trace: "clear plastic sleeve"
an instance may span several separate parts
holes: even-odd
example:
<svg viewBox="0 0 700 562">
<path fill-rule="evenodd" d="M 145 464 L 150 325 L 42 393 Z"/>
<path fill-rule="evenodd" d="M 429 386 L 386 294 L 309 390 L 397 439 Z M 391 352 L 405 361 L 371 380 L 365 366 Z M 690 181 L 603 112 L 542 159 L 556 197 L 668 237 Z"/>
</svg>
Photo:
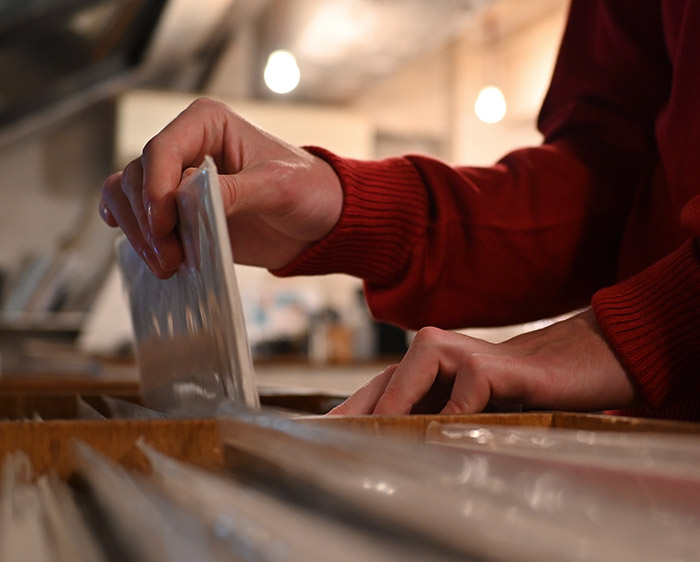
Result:
<svg viewBox="0 0 700 562">
<path fill-rule="evenodd" d="M 433 422 L 428 426 L 426 437 L 429 442 L 444 444 L 471 451 L 493 451 L 526 458 L 546 459 L 556 462 L 653 475 L 661 477 L 700 480 L 700 439 L 694 436 L 653 433 L 637 433 L 555 428 L 542 428 L 511 426 L 482 426 L 470 424 L 445 424 Z"/>
<path fill-rule="evenodd" d="M 37 489 L 31 484 L 33 475 L 30 459 L 24 453 L 18 452 L 6 456 L 2 468 L 2 480 L 0 488 L 0 559 L 4 562 L 22 562 L 29 560 L 40 562 L 51 562 L 53 557 L 53 549 L 44 524 L 41 502 Z"/>
<path fill-rule="evenodd" d="M 149 419 L 153 420 L 158 419 L 171 419 L 170 415 L 150 409 L 128 401 L 106 396 L 101 397 L 108 410 L 110 419 L 123 419 L 132 420 L 143 419 L 141 420 Z"/>
<path fill-rule="evenodd" d="M 322 511 L 315 511 L 292 501 L 241 484 L 233 479 L 210 473 L 176 461 L 158 452 L 142 442 L 139 446 L 149 459 L 153 470 L 151 477 L 179 506 L 201 517 L 219 540 L 226 542 L 232 550 L 246 560 L 304 562 L 311 560 L 333 560 L 338 562 L 401 561 L 452 560 L 427 551 L 422 551 L 388 536 L 370 532 L 365 528 L 359 528 L 346 521 L 335 519 Z"/>
<path fill-rule="evenodd" d="M 178 229 L 184 252 L 184 261 L 175 275 L 165 281 L 157 279 L 123 237 L 118 244 L 119 263 L 129 298 L 145 406 L 172 415 L 209 415 L 219 400 L 227 398 L 250 407 L 258 407 L 259 403 L 241 303 L 236 281 L 227 228 L 216 168 L 211 158 L 207 157 L 201 167 L 181 184 L 175 195 L 178 212 Z"/>
<path fill-rule="evenodd" d="M 365 435 L 341 432 L 255 412 L 233 411 L 229 406 L 228 419 L 221 420 L 221 432 L 228 458 L 236 458 L 254 472 L 257 466 L 274 467 L 274 478 L 293 489 L 305 488 L 343 509 L 353 509 L 375 523 L 404 529 L 407 536 L 422 536 L 479 560 L 572 560 L 585 561 L 694 560 L 700 550 L 700 487 L 697 480 L 654 477 L 620 471 L 593 469 L 586 465 L 500 454 L 487 450 L 474 452 L 436 445 L 372 439 Z"/>
<path fill-rule="evenodd" d="M 73 497 L 67 485 L 58 479 L 55 474 L 49 473 L 41 476 L 36 484 L 42 503 L 47 527 L 55 545 L 54 550 L 53 562 L 104 562 L 105 558 L 97 541 L 87 526 Z"/>
<path fill-rule="evenodd" d="M 83 420 L 104 420 L 107 418 L 93 406 L 86 401 L 82 396 L 77 396 L 77 418 Z"/>
<path fill-rule="evenodd" d="M 0 489 L 0 560 L 7 562 L 103 562 L 105 557 L 87 526 L 67 486 L 53 473 L 44 474 L 35 483 L 29 458 L 21 451 L 6 456 L 2 469 L 2 485 Z"/>
<path fill-rule="evenodd" d="M 84 443 L 75 441 L 75 452 L 76 466 L 88 485 L 103 528 L 102 532 L 111 536 L 110 543 L 119 550 L 113 554 L 114 559 L 148 562 L 189 562 L 194 561 L 219 562 L 238 562 L 239 559 L 218 551 L 212 543 L 204 526 L 191 515 L 179 509 L 170 501 L 151 487 L 143 478 L 139 478 L 111 462 Z"/>
</svg>

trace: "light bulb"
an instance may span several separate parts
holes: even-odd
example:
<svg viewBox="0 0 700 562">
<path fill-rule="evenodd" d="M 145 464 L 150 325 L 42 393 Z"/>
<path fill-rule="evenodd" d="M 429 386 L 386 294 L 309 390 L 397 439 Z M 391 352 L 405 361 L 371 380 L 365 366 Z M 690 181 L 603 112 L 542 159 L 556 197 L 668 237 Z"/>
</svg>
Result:
<svg viewBox="0 0 700 562">
<path fill-rule="evenodd" d="M 507 105 L 503 93 L 498 87 L 492 86 L 487 86 L 480 91 L 477 97 L 474 108 L 477 116 L 482 122 L 489 123 L 496 123 L 502 120 L 506 113 Z"/>
<path fill-rule="evenodd" d="M 298 85 L 300 78 L 300 72 L 295 58 L 293 54 L 287 51 L 281 50 L 276 50 L 270 54 L 264 72 L 264 79 L 265 83 L 270 90 L 279 94 L 285 94 L 291 92 Z"/>
</svg>

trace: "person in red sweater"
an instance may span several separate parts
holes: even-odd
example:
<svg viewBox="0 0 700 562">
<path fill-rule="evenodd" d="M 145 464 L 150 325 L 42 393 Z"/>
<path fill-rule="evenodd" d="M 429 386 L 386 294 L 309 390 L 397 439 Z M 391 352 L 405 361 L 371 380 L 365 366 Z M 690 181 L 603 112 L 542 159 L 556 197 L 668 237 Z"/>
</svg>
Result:
<svg viewBox="0 0 700 562">
<path fill-rule="evenodd" d="M 332 412 L 340 414 L 409 413 L 427 399 L 442 396 L 436 410 L 448 413 L 481 411 L 488 403 L 519 403 L 526 407 L 591 411 L 615 410 L 634 415 L 700 421 L 700 160 L 700 7 L 698 0 L 573 0 L 555 71 L 537 123 L 545 138 L 541 146 L 516 150 L 490 168 L 454 167 L 424 156 L 407 156 L 379 161 L 352 161 L 317 147 L 296 148 L 255 128 L 219 102 L 199 99 L 147 144 L 141 157 L 105 181 L 100 213 L 108 224 L 121 227 L 158 277 L 170 276 L 183 258 L 174 230 L 176 213 L 172 195 L 185 171 L 211 153 L 218 166 L 236 261 L 267 267 L 278 275 L 346 273 L 363 278 L 367 301 L 376 318 L 419 331 L 402 361 L 388 368 Z M 497 345 L 445 330 L 459 327 L 504 325 L 547 317 L 589 305 L 581 314 Z"/>
</svg>

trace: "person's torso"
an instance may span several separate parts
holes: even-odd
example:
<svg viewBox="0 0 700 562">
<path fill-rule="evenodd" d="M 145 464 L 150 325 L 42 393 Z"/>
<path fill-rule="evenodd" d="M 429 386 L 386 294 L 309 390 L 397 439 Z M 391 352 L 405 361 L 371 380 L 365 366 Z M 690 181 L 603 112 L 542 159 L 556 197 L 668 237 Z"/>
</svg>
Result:
<svg viewBox="0 0 700 562">
<path fill-rule="evenodd" d="M 655 131 L 659 157 L 649 163 L 643 175 L 633 208 L 628 220 L 620 254 L 619 277 L 623 279 L 635 273 L 673 251 L 687 238 L 700 232 L 686 229 L 681 226 L 680 216 L 684 206 L 693 198 L 700 195 L 700 65 L 700 0 L 660 0 L 665 41 L 672 72 L 672 80 L 668 99 L 657 117 Z"/>
</svg>

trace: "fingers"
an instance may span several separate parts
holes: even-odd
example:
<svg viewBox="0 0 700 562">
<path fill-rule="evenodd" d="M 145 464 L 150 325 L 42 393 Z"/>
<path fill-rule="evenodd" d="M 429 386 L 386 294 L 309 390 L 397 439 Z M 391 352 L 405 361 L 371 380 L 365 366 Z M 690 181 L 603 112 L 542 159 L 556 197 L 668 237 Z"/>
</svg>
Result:
<svg viewBox="0 0 700 562">
<path fill-rule="evenodd" d="M 450 414 L 473 413 L 482 411 L 488 404 L 491 393 L 489 388 L 487 378 L 476 376 L 476 373 L 470 373 L 467 366 L 462 366 L 462 368 L 457 372 L 449 399 L 440 412 L 442 414 Z"/>
<path fill-rule="evenodd" d="M 154 274 L 160 278 L 170 277 L 182 260 L 182 253 L 179 242 L 173 233 L 155 242 L 141 211 L 141 224 L 134 210 L 135 203 L 127 197 L 125 185 L 127 174 L 119 173 L 110 176 L 103 186 L 100 207 L 100 214 L 108 225 L 121 227 L 135 251 L 142 257 Z M 157 254 L 154 248 L 158 248 Z"/>
<path fill-rule="evenodd" d="M 146 210 L 144 206 L 142 185 L 143 169 L 140 159 L 135 159 L 126 166 L 121 177 L 121 191 L 129 203 L 133 217 L 141 232 L 142 237 L 150 246 L 154 247 L 153 238 Z M 129 223 L 133 223 L 130 216 Z"/>
<path fill-rule="evenodd" d="M 211 100 L 201 99 L 194 102 L 174 120 L 145 145 L 140 161 L 143 168 L 142 203 L 151 230 L 156 237 L 165 236 L 173 230 L 177 220 L 177 216 L 174 193 L 182 178 L 183 170 L 201 165 L 205 155 L 210 154 L 221 168 L 223 163 L 234 166 L 228 172 L 237 172 L 236 165 L 227 153 L 229 140 L 227 130 L 231 128 L 230 117 L 234 114 L 223 104 Z"/>
<path fill-rule="evenodd" d="M 212 156 L 217 166 L 226 216 L 230 219 L 229 228 L 234 222 L 243 226 L 237 229 L 245 235 L 237 239 L 238 246 L 245 245 L 243 250 L 237 249 L 237 258 L 242 257 L 246 263 L 278 268 L 287 264 L 311 244 L 327 235 L 337 222 L 342 208 L 343 194 L 339 179 L 331 167 L 321 159 L 275 138 L 242 119 L 221 103 L 202 99 L 194 102 L 145 146 L 141 157 L 128 165 L 120 177 L 111 175 L 105 185 L 100 213 L 107 224 L 122 227 L 129 239 L 150 246 L 149 255 L 155 255 L 159 267 L 152 268 L 157 274 L 174 270 L 182 260 L 182 249 L 173 231 L 178 220 L 174 194 L 188 168 L 197 168 L 207 154 Z M 133 217 L 128 217 L 127 201 Z"/>
<path fill-rule="evenodd" d="M 378 383 L 362 393 L 358 400 L 365 412 L 381 415 L 399 415 L 427 411 L 449 413 L 470 413 L 481 411 L 488 403 L 491 396 L 490 377 L 492 373 L 488 366 L 492 363 L 493 344 L 458 334 L 433 328 L 424 328 L 418 332 L 401 362 L 393 369 L 389 380 L 383 381 L 383 390 Z M 369 410 L 373 403 L 375 408 Z"/>
<path fill-rule="evenodd" d="M 106 224 L 111 227 L 117 227 L 118 223 L 110 211 L 103 194 L 100 199 L 98 210 L 100 215 Z M 121 172 L 110 175 L 105 182 L 105 184 L 119 183 L 120 181 Z"/>
<path fill-rule="evenodd" d="M 454 369 L 447 363 L 452 363 L 448 355 L 443 354 L 444 340 L 451 334 L 435 328 L 424 328 L 417 334 L 391 380 L 377 403 L 373 413 L 378 414 L 406 414 L 410 413 L 414 405 L 429 392 L 438 376 L 449 377 L 454 374 Z"/>
<path fill-rule="evenodd" d="M 177 220 L 177 213 L 174 194 L 181 180 L 183 170 L 200 164 L 205 154 L 210 153 L 220 161 L 228 160 L 223 152 L 225 120 L 217 117 L 231 115 L 224 105 L 210 100 L 201 100 L 192 104 L 145 146 L 142 156 L 128 164 L 122 174 L 114 174 L 105 181 L 100 208 L 100 214 L 108 225 L 121 227 L 134 247 L 144 258 L 155 274 L 161 277 L 170 277 L 182 260 L 182 248 L 174 232 Z"/>
<path fill-rule="evenodd" d="M 364 415 L 373 413 L 376 404 L 396 370 L 397 365 L 391 365 L 376 376 L 364 386 L 358 390 L 344 402 L 330 411 L 327 415 Z"/>
<path fill-rule="evenodd" d="M 148 227 L 154 236 L 162 237 L 171 232 L 175 227 L 177 220 L 177 213 L 174 194 L 181 179 L 183 169 L 193 165 L 192 161 L 184 162 L 178 144 L 160 136 L 165 134 L 165 130 L 147 144 L 141 157 L 138 161 L 141 168 L 141 176 L 129 191 L 133 193 L 131 198 L 134 204 L 141 207 L 133 210 L 137 216 L 142 213 Z"/>
<path fill-rule="evenodd" d="M 104 205 L 103 218 L 112 226 L 120 226 L 134 249 L 144 260 L 154 272 L 161 270 L 157 257 L 144 237 L 140 227 L 133 213 L 131 204 L 121 188 L 121 182 L 122 174 L 114 174 L 108 178 L 103 187 L 102 198 Z"/>
</svg>

